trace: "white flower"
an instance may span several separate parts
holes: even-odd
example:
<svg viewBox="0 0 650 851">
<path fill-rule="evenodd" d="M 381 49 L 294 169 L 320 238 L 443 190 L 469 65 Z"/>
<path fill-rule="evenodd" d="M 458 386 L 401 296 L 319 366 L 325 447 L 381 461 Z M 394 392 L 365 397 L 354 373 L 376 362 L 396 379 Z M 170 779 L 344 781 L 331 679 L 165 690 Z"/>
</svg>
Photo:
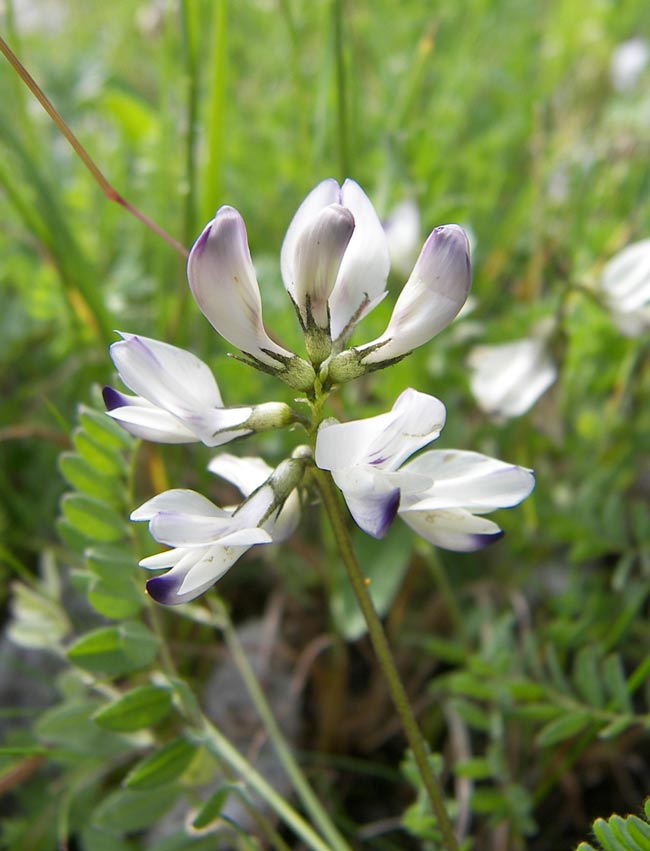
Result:
<svg viewBox="0 0 650 851">
<path fill-rule="evenodd" d="M 624 92 L 634 88 L 650 62 L 650 46 L 647 40 L 638 36 L 629 39 L 621 43 L 612 54 L 610 65 L 610 77 L 613 87 L 620 92 Z"/>
<path fill-rule="evenodd" d="M 209 467 L 212 471 L 235 484 L 247 499 L 238 507 L 220 508 L 203 496 L 191 490 L 176 489 L 167 491 L 146 502 L 131 514 L 133 521 L 148 521 L 151 535 L 159 542 L 173 548 L 142 560 L 139 565 L 149 569 L 169 568 L 166 573 L 148 580 L 147 591 L 156 601 L 168 605 L 175 605 L 194 599 L 214 584 L 251 546 L 283 540 L 293 532 L 299 516 L 298 496 L 294 489 L 303 471 L 293 470 L 288 493 L 280 492 L 276 486 L 272 469 L 259 458 L 240 458 L 225 454 L 213 459 Z"/>
<path fill-rule="evenodd" d="M 622 333 L 631 337 L 637 336 L 650 329 L 650 238 L 629 245 L 613 257 L 604 268 L 601 283 L 607 305 L 611 311 L 613 320 Z"/>
<path fill-rule="evenodd" d="M 512 418 L 522 415 L 530 409 L 557 378 L 557 368 L 547 350 L 545 340 L 538 338 L 528 338 L 503 344 L 477 346 L 470 353 L 468 364 L 472 372 L 470 382 L 471 390 L 481 409 L 492 416 L 500 418 Z"/>
<path fill-rule="evenodd" d="M 388 243 L 391 262 L 391 270 L 403 276 L 409 275 L 416 260 L 421 243 L 420 241 L 421 221 L 418 207 L 414 200 L 408 199 L 397 205 L 385 219 L 383 224 Z"/>
<path fill-rule="evenodd" d="M 138 395 L 134 396 L 122 393 L 111 387 L 105 387 L 103 392 L 108 414 L 115 419 L 130 433 L 140 438 L 163 443 L 184 443 L 201 441 L 208 446 L 218 446 L 257 431 L 286 426 L 294 421 L 296 415 L 285 403 L 267 403 L 255 406 L 224 408 L 218 385 L 209 367 L 190 352 L 150 338 L 122 333 L 123 340 L 113 344 L 110 350 L 113 361 L 123 382 Z"/>
<path fill-rule="evenodd" d="M 300 232 L 294 247 L 291 268 L 292 276 L 287 288 L 297 307 L 303 329 L 308 329 L 314 324 L 321 329 L 330 332 L 329 299 L 335 285 L 342 261 L 355 227 L 353 215 L 347 208 L 335 203 L 322 208 L 319 212 Z"/>
<path fill-rule="evenodd" d="M 398 510 L 401 492 L 407 489 L 421 491 L 430 483 L 428 477 L 413 476 L 397 472 L 401 464 L 416 451 L 438 437 L 445 421 L 446 414 L 444 405 L 436 398 L 409 388 L 399 396 L 390 412 L 370 418 L 344 423 L 323 422 L 317 436 L 315 459 L 318 467 L 331 471 L 335 482 L 342 491 L 349 509 L 358 525 L 367 533 L 379 539 L 385 535 Z"/>
<path fill-rule="evenodd" d="M 404 464 L 411 455 L 438 437 L 446 419 L 443 403 L 433 397 L 408 388 L 397 400 L 390 413 L 342 424 L 323 423 L 317 437 L 315 462 L 322 469 L 330 470 L 357 524 L 370 535 L 379 538 L 384 536 L 397 513 L 419 534 L 436 545 L 449 549 L 467 551 L 478 549 L 501 536 L 501 530 L 496 524 L 479 516 L 500 507 L 511 507 L 527 497 L 535 484 L 531 471 L 472 452 L 453 450 L 428 451 Z"/>
<path fill-rule="evenodd" d="M 330 334 L 333 341 L 347 338 L 358 321 L 372 309 L 384 296 L 390 261 L 387 242 L 381 223 L 371 202 L 357 183 L 347 178 L 341 187 L 335 179 L 327 179 L 314 188 L 300 206 L 289 226 L 281 251 L 281 270 L 285 285 L 305 322 L 308 295 L 318 313 L 318 325 L 324 329 L 328 309 Z M 326 244 L 317 246 L 318 238 L 324 231 L 327 235 Z M 324 257 L 330 250 L 331 260 Z M 320 265 L 322 271 L 313 275 Z"/>
<path fill-rule="evenodd" d="M 369 343 L 351 348 L 332 359 L 328 367 L 330 383 L 340 383 L 350 380 L 370 370 L 380 368 L 398 360 L 426 342 L 450 324 L 465 303 L 471 286 L 471 269 L 469 239 L 461 226 L 451 224 L 436 228 L 428 238 L 409 277 L 398 298 L 388 325 L 382 335 Z"/>
<path fill-rule="evenodd" d="M 427 489 L 417 494 L 406 493 L 400 504 L 399 515 L 414 531 L 430 542 L 445 549 L 466 552 L 477 550 L 501 537 L 503 533 L 497 524 L 480 516 L 496 509 L 515 506 L 528 496 L 534 487 L 534 477 L 531 471 L 475 452 L 456 450 L 431 450 L 424 453 L 402 467 L 401 471 L 430 477 L 432 483 Z"/>
</svg>

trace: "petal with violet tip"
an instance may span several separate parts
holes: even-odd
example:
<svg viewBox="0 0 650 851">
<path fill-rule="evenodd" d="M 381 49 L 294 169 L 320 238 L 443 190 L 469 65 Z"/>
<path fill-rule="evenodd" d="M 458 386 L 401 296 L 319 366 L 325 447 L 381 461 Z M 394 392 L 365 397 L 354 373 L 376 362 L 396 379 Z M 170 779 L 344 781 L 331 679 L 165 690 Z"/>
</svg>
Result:
<svg viewBox="0 0 650 851">
<path fill-rule="evenodd" d="M 153 405 L 141 397 L 128 396 L 108 387 L 104 387 L 103 393 L 108 415 L 118 422 L 128 433 L 138 438 L 155 442 L 171 444 L 196 442 L 200 440 L 197 434 L 185 426 L 181 420 L 161 408 Z"/>
<path fill-rule="evenodd" d="M 218 581 L 249 547 L 222 547 L 215 545 L 205 548 L 197 548 L 184 554 L 174 567 L 165 574 L 148 580 L 146 585 L 148 594 L 158 602 L 165 605 L 176 605 L 191 601 L 202 594 Z"/>
<path fill-rule="evenodd" d="M 230 343 L 269 367 L 278 368 L 278 363 L 293 357 L 291 353 L 274 343 L 267 334 L 263 324 L 260 292 L 249 250 L 245 224 L 240 214 L 233 207 L 225 206 L 220 208 L 215 217 L 206 227 L 192 248 L 188 261 L 188 278 L 191 290 L 199 307 L 213 327 Z M 280 359 L 273 358 L 276 353 Z"/>
<path fill-rule="evenodd" d="M 111 345 L 110 354 L 122 380 L 132 390 L 152 403 L 182 417 L 189 412 L 223 405 L 221 395 L 212 371 L 205 363 L 188 351 L 147 337 L 119 332 L 124 339 Z"/>
<path fill-rule="evenodd" d="M 515 506 L 530 495 L 536 483 L 532 471 L 475 452 L 456 450 L 429 450 L 403 466 L 399 473 L 416 473 L 430 477 L 432 484 L 427 490 L 407 495 L 402 501 L 400 512 L 411 509 L 422 511 L 462 508 L 474 513 L 486 513 L 495 509 Z"/>
<path fill-rule="evenodd" d="M 379 539 L 385 536 L 397 513 L 400 501 L 400 490 L 391 482 L 390 477 L 372 469 L 357 467 L 332 474 L 335 482 L 342 492 L 352 517 L 362 530 L 373 537 Z"/>
<path fill-rule="evenodd" d="M 462 509 L 452 509 L 450 510 L 418 511 L 409 511 L 400 512 L 400 517 L 419 535 L 431 543 L 442 548 L 460 552 L 471 552 L 479 550 L 502 537 L 504 533 L 497 524 L 483 517 L 478 517 Z"/>
<path fill-rule="evenodd" d="M 469 240 L 462 227 L 452 224 L 436 228 L 428 238 L 410 276 L 398 298 L 387 328 L 380 337 L 358 349 L 365 364 L 378 363 L 405 355 L 428 341 L 450 324 L 465 303 L 471 287 L 471 270 Z M 362 355 L 368 349 L 368 355 Z"/>
<path fill-rule="evenodd" d="M 302 203 L 289 226 L 282 248 L 281 257 L 282 276 L 286 287 L 296 302 L 294 269 L 296 245 L 303 230 L 310 225 L 321 209 L 331 204 L 338 204 L 348 209 L 354 218 L 355 228 L 340 266 L 329 300 L 331 335 L 334 340 L 349 336 L 355 324 L 383 298 L 386 292 L 386 284 L 390 263 L 387 240 L 380 220 L 370 200 L 357 183 L 347 178 L 342 187 L 333 179 L 328 179 L 316 186 Z"/>
</svg>

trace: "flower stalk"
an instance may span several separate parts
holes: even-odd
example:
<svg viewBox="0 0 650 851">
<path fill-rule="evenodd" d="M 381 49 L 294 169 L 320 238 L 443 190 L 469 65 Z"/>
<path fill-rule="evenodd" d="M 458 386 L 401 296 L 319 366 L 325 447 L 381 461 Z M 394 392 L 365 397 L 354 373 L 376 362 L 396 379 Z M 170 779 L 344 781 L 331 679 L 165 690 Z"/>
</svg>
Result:
<svg viewBox="0 0 650 851">
<path fill-rule="evenodd" d="M 441 832 L 446 851 L 458 851 L 459 847 L 444 802 L 442 789 L 429 763 L 427 749 L 412 708 L 396 667 L 384 630 L 367 587 L 348 532 L 336 488 L 330 474 L 314 467 L 313 474 L 317 484 L 344 564 L 359 606 L 366 622 L 377 660 L 381 668 L 410 746 L 419 772 Z"/>
</svg>

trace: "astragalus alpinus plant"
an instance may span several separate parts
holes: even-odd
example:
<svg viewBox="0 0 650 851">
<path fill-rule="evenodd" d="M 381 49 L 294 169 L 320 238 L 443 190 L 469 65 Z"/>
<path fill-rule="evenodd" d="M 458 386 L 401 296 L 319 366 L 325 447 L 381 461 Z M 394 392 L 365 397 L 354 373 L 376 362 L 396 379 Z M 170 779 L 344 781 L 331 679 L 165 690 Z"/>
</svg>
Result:
<svg viewBox="0 0 650 851">
<path fill-rule="evenodd" d="M 166 571 L 148 580 L 146 589 L 157 602 L 167 605 L 183 604 L 206 592 L 251 547 L 284 541 L 294 531 L 309 491 L 319 492 L 377 655 L 448 850 L 457 847 L 439 783 L 396 668 L 352 546 L 337 487 L 358 527 L 374 538 L 385 537 L 397 515 L 419 535 L 436 546 L 468 553 L 499 539 L 502 530 L 484 515 L 498 508 L 514 506 L 530 494 L 535 482 L 531 471 L 469 450 L 430 449 L 445 424 L 446 410 L 441 400 L 412 388 L 403 390 L 388 413 L 342 423 L 327 416 L 327 400 L 338 386 L 397 363 L 450 324 L 466 300 L 471 284 L 469 241 L 461 226 L 441 225 L 430 234 L 398 298 L 385 331 L 370 342 L 351 346 L 348 341 L 360 322 L 386 294 L 389 254 L 383 227 L 370 201 L 357 182 L 327 179 L 310 192 L 291 222 L 281 250 L 281 275 L 304 336 L 306 358 L 275 342 L 264 327 L 261 298 L 243 219 L 234 207 L 223 206 L 196 241 L 188 260 L 189 287 L 199 307 L 218 333 L 239 350 L 238 360 L 284 382 L 301 395 L 294 405 L 257 399 L 247 406 L 227 407 L 211 369 L 192 354 L 169 344 L 126 332 L 110 351 L 121 379 L 134 396 L 107 386 L 104 396 L 110 415 L 134 436 L 163 443 L 201 442 L 212 448 L 269 429 L 302 428 L 306 440 L 273 470 L 261 458 L 217 453 L 208 469 L 237 486 L 244 497 L 238 506 L 221 508 L 199 493 L 179 488 L 161 492 L 132 512 L 131 520 L 148 522 L 151 536 L 170 549 L 141 560 L 142 567 Z"/>
</svg>

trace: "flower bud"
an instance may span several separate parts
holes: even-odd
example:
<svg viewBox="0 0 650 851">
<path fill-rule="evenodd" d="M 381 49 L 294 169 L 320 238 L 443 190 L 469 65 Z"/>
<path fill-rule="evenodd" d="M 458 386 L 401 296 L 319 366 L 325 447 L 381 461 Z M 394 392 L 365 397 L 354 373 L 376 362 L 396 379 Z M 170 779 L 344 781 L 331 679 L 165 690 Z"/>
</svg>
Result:
<svg viewBox="0 0 650 851">
<path fill-rule="evenodd" d="M 271 371 L 275 372 L 281 369 L 280 364 L 295 356 L 272 341 L 264 328 L 259 288 L 249 250 L 245 225 L 241 215 L 233 207 L 225 206 L 220 208 L 215 217 L 206 227 L 192 249 L 188 261 L 188 278 L 190 287 L 198 306 L 213 326 L 225 339 Z"/>
<path fill-rule="evenodd" d="M 354 218 L 351 212 L 339 204 L 330 204 L 322 209 L 313 221 L 302 230 L 296 243 L 293 266 L 293 280 L 288 288 L 297 308 L 303 328 L 308 329 L 314 325 L 323 330 L 329 331 L 330 320 L 329 316 L 328 299 L 334 287 L 342 260 L 355 227 Z"/>
<path fill-rule="evenodd" d="M 452 224 L 436 228 L 426 242 L 412 272 L 397 301 L 387 328 L 381 337 L 357 349 L 365 365 L 382 364 L 402 357 L 429 340 L 447 326 L 456 316 L 465 302 L 471 286 L 471 273 L 469 241 L 465 232 L 460 226 Z"/>
<path fill-rule="evenodd" d="M 253 407 L 250 417 L 241 425 L 244 428 L 250 429 L 256 432 L 274 429 L 282 428 L 290 425 L 296 421 L 296 414 L 286 403 L 271 402 L 261 404 Z"/>
</svg>

